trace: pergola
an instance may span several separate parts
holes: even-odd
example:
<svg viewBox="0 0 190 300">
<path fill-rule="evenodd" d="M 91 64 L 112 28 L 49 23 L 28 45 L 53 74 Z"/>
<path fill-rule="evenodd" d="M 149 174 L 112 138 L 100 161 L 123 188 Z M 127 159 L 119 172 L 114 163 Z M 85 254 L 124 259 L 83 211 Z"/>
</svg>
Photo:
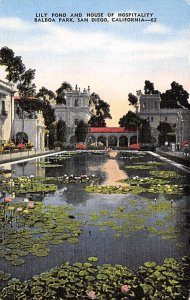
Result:
<svg viewBox="0 0 190 300">
<path fill-rule="evenodd" d="M 137 138 L 137 133 L 138 135 L 136 128 L 135 130 L 127 129 L 124 127 L 91 127 L 86 137 L 85 144 L 88 144 L 92 139 L 97 146 L 98 140 L 98 139 L 102 137 L 105 138 L 106 143 L 106 147 L 109 147 L 109 138 L 114 137 L 116 138 L 117 143 L 117 147 L 120 147 L 120 138 L 123 137 L 127 138 L 128 146 L 130 145 L 132 136 Z"/>
</svg>

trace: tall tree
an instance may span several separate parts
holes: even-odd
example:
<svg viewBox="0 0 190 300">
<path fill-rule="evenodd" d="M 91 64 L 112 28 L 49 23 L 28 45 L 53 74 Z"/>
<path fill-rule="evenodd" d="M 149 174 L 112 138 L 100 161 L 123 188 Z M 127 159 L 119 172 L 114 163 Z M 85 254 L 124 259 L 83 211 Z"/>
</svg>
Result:
<svg viewBox="0 0 190 300">
<path fill-rule="evenodd" d="M 170 90 L 166 90 L 166 92 L 161 94 L 161 103 L 160 101 L 161 108 L 186 108 L 190 109 L 190 104 L 188 101 L 189 95 L 187 91 L 185 90 L 184 90 L 183 86 L 178 83 L 174 81 L 171 84 L 171 88 Z"/>
<path fill-rule="evenodd" d="M 60 119 L 57 123 L 57 140 L 61 142 L 62 143 L 64 143 L 66 140 L 66 125 L 65 121 L 61 120 Z"/>
<path fill-rule="evenodd" d="M 134 130 L 137 129 L 137 125 L 139 128 L 141 121 L 140 123 L 140 119 L 137 115 L 137 114 L 131 111 L 127 111 L 129 112 L 121 118 L 120 119 L 118 123 L 119 123 L 120 127 L 125 127 L 125 128 Z"/>
<path fill-rule="evenodd" d="M 60 88 L 59 87 L 56 91 L 57 96 L 56 97 L 56 103 L 59 104 L 66 104 L 66 92 L 73 90 L 72 89 L 72 88 L 71 84 L 67 82 L 63 82 Z"/>
<path fill-rule="evenodd" d="M 137 114 L 131 111 L 127 111 L 129 112 L 121 118 L 120 119 L 118 123 L 119 123 L 120 127 L 124 127 L 127 129 L 132 130 L 136 130 L 138 126 L 139 132 L 139 142 L 144 143 L 150 143 L 151 141 L 151 130 L 149 122 L 145 119 L 140 118 Z"/>
<path fill-rule="evenodd" d="M 129 93 L 128 96 L 128 100 L 131 106 L 132 104 L 133 106 L 137 104 L 138 100 L 138 98 L 134 95 L 131 93 Z"/>
<path fill-rule="evenodd" d="M 139 135 L 139 142 L 142 143 L 151 143 L 151 129 L 150 124 L 147 119 L 140 119 L 141 125 L 140 124 Z"/>
<path fill-rule="evenodd" d="M 25 97 L 34 96 L 36 91 L 36 86 L 32 81 L 35 77 L 35 70 L 31 69 L 29 69 L 22 74 L 20 76 L 19 82 L 17 86 L 19 94 L 21 97 Z"/>
<path fill-rule="evenodd" d="M 84 144 L 87 135 L 88 133 L 88 125 L 82 121 L 80 121 L 77 126 L 75 132 L 76 139 L 78 143 L 81 142 L 83 142 Z"/>
<path fill-rule="evenodd" d="M 48 100 L 48 102 L 54 98 L 56 97 L 54 92 L 50 90 L 49 91 L 46 87 L 42 87 L 41 90 L 40 88 L 36 96 L 37 97 L 43 99 L 46 103 Z"/>
<path fill-rule="evenodd" d="M 159 91 L 154 89 L 154 83 L 150 82 L 149 80 L 145 80 L 145 84 L 144 89 L 146 95 L 150 94 L 149 95 L 161 93 Z"/>
<path fill-rule="evenodd" d="M 153 94 L 154 92 L 154 84 L 152 83 L 148 80 L 146 80 L 145 83 L 144 90 L 146 95 L 149 94 Z"/>
<path fill-rule="evenodd" d="M 38 92 L 36 96 L 38 98 L 42 100 L 42 107 L 43 115 L 45 120 L 45 124 L 49 130 L 50 123 L 51 124 L 55 121 L 54 108 L 53 110 L 50 101 L 55 98 L 55 93 L 53 91 L 49 90 L 45 87 L 42 87 Z"/>
<path fill-rule="evenodd" d="M 13 50 L 8 48 L 9 47 L 2 47 L 0 50 L 0 65 L 4 65 L 6 67 L 5 70 L 7 72 L 6 79 L 10 82 L 16 83 L 17 82 L 20 80 L 20 76 L 25 72 L 25 65 L 24 65 L 20 56 L 14 56 L 14 54 Z"/>
<path fill-rule="evenodd" d="M 35 85 L 32 81 L 34 79 L 35 75 L 35 70 L 31 69 L 26 70 L 26 68 L 22 61 L 21 57 L 19 56 L 15 56 L 13 50 L 12 50 L 7 47 L 2 47 L 0 50 L 0 65 L 4 65 L 6 67 L 5 70 L 7 72 L 6 79 L 10 82 L 17 83 L 18 92 L 21 97 L 25 97 L 32 96 L 35 94 L 35 90 L 36 86 Z"/>
<path fill-rule="evenodd" d="M 167 140 L 168 142 L 167 136 L 169 133 L 173 133 L 174 131 L 174 126 L 171 124 L 167 122 L 160 122 L 160 123 L 157 128 L 157 129 L 159 132 L 158 140 L 160 145 L 164 145 Z"/>
<path fill-rule="evenodd" d="M 0 65 L 5 65 L 6 67 L 5 71 L 7 72 L 6 79 L 10 82 L 17 83 L 18 92 L 21 97 L 25 97 L 34 95 L 36 86 L 32 82 L 35 76 L 35 70 L 30 69 L 26 71 L 25 65 L 24 65 L 20 56 L 15 56 L 13 50 L 12 50 L 7 47 L 3 47 L 0 51 Z"/>
<path fill-rule="evenodd" d="M 96 114 L 92 116 L 90 120 L 89 121 L 89 125 L 92 127 L 105 127 L 106 125 L 105 119 L 112 119 L 110 112 L 110 106 L 108 103 L 101 99 L 99 95 L 95 93 L 92 93 L 90 97 L 90 103 L 93 103 L 95 106 Z"/>
</svg>

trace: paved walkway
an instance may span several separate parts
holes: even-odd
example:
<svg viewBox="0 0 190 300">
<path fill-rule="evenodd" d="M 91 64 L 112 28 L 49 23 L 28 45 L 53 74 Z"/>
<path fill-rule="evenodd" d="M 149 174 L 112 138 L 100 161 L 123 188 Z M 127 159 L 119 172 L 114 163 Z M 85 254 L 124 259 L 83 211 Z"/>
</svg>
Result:
<svg viewBox="0 0 190 300">
<path fill-rule="evenodd" d="M 14 153 L 0 154 L 0 165 L 2 165 L 6 163 L 11 162 L 19 161 L 31 158 L 38 156 L 54 153 L 56 151 L 52 150 L 33 150 L 29 151 L 21 151 Z"/>
<path fill-rule="evenodd" d="M 157 150 L 156 148 L 156 153 L 157 153 L 172 160 L 188 167 L 190 167 L 190 156 L 185 156 L 183 152 L 181 151 L 164 151 L 158 148 Z"/>
</svg>

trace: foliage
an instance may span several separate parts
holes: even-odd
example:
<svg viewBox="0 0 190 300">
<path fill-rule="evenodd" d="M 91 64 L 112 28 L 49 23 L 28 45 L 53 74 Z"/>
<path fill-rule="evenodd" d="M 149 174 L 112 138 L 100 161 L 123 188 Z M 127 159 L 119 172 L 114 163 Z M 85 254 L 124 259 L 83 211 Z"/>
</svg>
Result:
<svg viewBox="0 0 190 300">
<path fill-rule="evenodd" d="M 38 92 L 36 96 L 38 98 L 41 100 L 43 100 L 41 103 L 41 109 L 43 113 L 44 121 L 45 119 L 45 124 L 49 130 L 51 127 L 51 125 L 55 120 L 54 110 L 52 109 L 50 101 L 55 98 L 55 95 L 53 91 L 46 89 L 48 88 L 42 87 Z M 52 133 L 50 129 L 50 131 L 50 136 Z M 37 110 L 37 106 L 36 109 L 34 110 Z M 50 138 L 51 140 L 51 137 Z"/>
<path fill-rule="evenodd" d="M 26 145 L 26 148 L 29 149 L 33 148 L 34 144 L 33 142 L 29 141 L 28 142 Z"/>
<path fill-rule="evenodd" d="M 135 113 L 131 111 L 127 111 L 129 112 L 121 118 L 120 119 L 118 123 L 119 123 L 120 127 L 124 127 L 130 130 L 130 129 L 133 130 L 137 129 L 137 125 L 139 129 L 139 141 L 142 143 L 150 143 L 151 141 L 151 130 L 149 122 L 146 120 L 141 118 Z"/>
<path fill-rule="evenodd" d="M 0 183 L 0 188 L 3 190 L 5 190 L 10 193 L 13 192 L 17 195 L 29 193 L 33 193 L 40 192 L 46 193 L 56 191 L 57 187 L 55 184 L 50 184 L 48 183 L 44 180 L 40 180 L 41 178 L 36 177 L 32 178 L 28 177 L 13 177 L 13 182 L 14 183 L 10 184 L 9 178 L 1 180 Z"/>
<path fill-rule="evenodd" d="M 72 85 L 71 87 L 70 83 L 66 82 L 63 82 L 60 88 L 59 87 L 56 91 L 57 96 L 56 97 L 56 103 L 59 104 L 66 104 L 66 92 L 71 91 L 72 89 Z"/>
<path fill-rule="evenodd" d="M 54 98 L 56 97 L 54 92 L 50 90 L 49 91 L 46 87 L 42 87 L 41 90 L 40 88 L 36 96 L 38 98 L 42 98 L 44 102 L 45 101 L 49 101 L 48 102 Z"/>
<path fill-rule="evenodd" d="M 120 127 L 124 127 L 130 130 L 131 128 L 131 130 L 135 130 L 137 127 L 138 125 L 139 127 L 141 120 L 140 122 L 140 118 L 137 115 L 137 114 L 129 110 L 128 113 L 121 118 L 120 119 L 118 123 L 119 123 Z"/>
<path fill-rule="evenodd" d="M 49 245 L 56 245 L 64 243 L 62 242 L 73 243 L 71 244 L 78 242 L 78 237 L 81 232 L 82 221 L 73 220 L 75 219 L 70 213 L 70 209 L 63 206 L 59 207 L 51 206 L 46 206 L 40 202 L 36 202 L 31 205 L 31 201 L 26 202 L 27 198 L 21 203 L 11 203 L 11 205 L 2 205 L 0 212 L 0 229 L 3 230 L 4 234 L 1 241 L 0 250 L 0 257 L 9 261 L 14 265 L 20 265 L 24 263 L 24 257 L 30 254 L 37 256 L 47 256 L 50 252 Z"/>
<path fill-rule="evenodd" d="M 180 108 L 182 107 L 190 109 L 190 105 L 188 101 L 189 95 L 187 91 L 185 90 L 184 90 L 183 86 L 178 83 L 174 81 L 171 84 L 171 88 L 170 90 L 166 90 L 166 92 L 161 94 L 161 100 L 160 104 L 161 108 Z"/>
<path fill-rule="evenodd" d="M 171 126 L 173 125 L 167 122 L 160 122 L 160 123 L 157 128 L 158 131 L 160 132 L 158 137 L 159 143 L 160 145 L 164 145 L 168 138 L 168 133 L 172 133 L 174 130 L 173 126 Z"/>
<path fill-rule="evenodd" d="M 78 143 L 83 142 L 84 144 L 87 135 L 88 133 L 88 126 L 85 122 L 84 124 L 84 121 L 80 121 L 77 126 L 75 130 L 75 134 L 77 142 Z"/>
<path fill-rule="evenodd" d="M 66 299 L 121 299 L 136 299 L 141 300 L 145 299 L 150 300 L 159 299 L 172 300 L 170 299 L 180 300 L 187 299 L 188 293 L 189 271 L 189 260 L 187 256 L 178 261 L 174 259 L 166 259 L 162 265 L 158 265 L 154 262 L 147 262 L 135 272 L 122 265 L 117 265 L 113 266 L 109 264 L 105 264 L 101 266 L 95 266 L 90 258 L 87 263 L 76 263 L 72 265 L 67 262 L 63 263 L 60 267 L 57 267 L 49 271 L 33 277 L 27 281 L 23 282 L 15 278 L 9 281 L 8 286 L 3 289 L 0 296 L 2 300 L 35 299 L 33 300 Z"/>
<path fill-rule="evenodd" d="M 35 77 L 35 70 L 31 69 L 29 69 L 23 73 L 20 77 L 19 82 L 17 85 L 18 90 L 21 97 L 26 97 L 33 96 L 35 95 L 36 87 L 34 83 L 32 83 L 32 81 Z"/>
<path fill-rule="evenodd" d="M 30 69 L 26 70 L 26 68 L 22 61 L 21 57 L 19 56 L 15 56 L 13 50 L 12 50 L 7 47 L 2 47 L 0 51 L 0 65 L 2 65 L 6 66 L 6 67 L 5 71 L 8 73 L 6 77 L 7 80 L 14 83 L 17 83 L 18 92 L 21 97 L 25 97 L 32 96 L 35 94 L 35 90 L 36 86 L 32 82 L 35 76 L 35 71 L 34 69 Z"/>
<path fill-rule="evenodd" d="M 131 93 L 129 93 L 128 96 L 128 100 L 131 105 L 135 106 L 137 104 L 138 100 L 138 98 L 134 95 Z"/>
<path fill-rule="evenodd" d="M 6 150 L 12 150 L 16 148 L 16 147 L 15 143 L 10 141 L 11 142 L 8 142 L 3 145 L 5 151 Z"/>
<path fill-rule="evenodd" d="M 159 92 L 159 91 L 154 89 L 154 83 L 151 82 L 147 80 L 145 80 L 145 86 L 144 87 L 145 95 L 150 94 L 148 95 L 153 94 L 158 94 Z"/>
<path fill-rule="evenodd" d="M 56 125 L 57 131 L 57 141 L 62 142 L 60 143 L 64 143 L 66 140 L 66 130 L 67 130 L 66 126 L 66 122 L 62 120 L 59 120 Z"/>
<path fill-rule="evenodd" d="M 54 146 L 55 147 L 62 147 L 62 142 L 60 141 L 55 141 Z"/>
<path fill-rule="evenodd" d="M 150 143 L 151 141 L 151 131 L 150 122 L 149 124 L 148 120 L 144 119 L 139 120 L 141 121 L 141 123 L 139 131 L 139 141 L 142 143 Z"/>
<path fill-rule="evenodd" d="M 110 112 L 110 105 L 103 100 L 102 100 L 98 94 L 94 93 L 92 93 L 90 97 L 90 102 L 95 104 L 96 115 L 93 115 L 89 121 L 89 125 L 92 127 L 105 127 L 106 125 L 105 119 L 109 118 L 110 119 L 112 118 Z"/>
<path fill-rule="evenodd" d="M 49 101 L 45 101 L 42 99 L 38 98 L 34 98 L 32 99 L 23 97 L 19 100 L 18 104 L 21 109 L 21 110 L 29 112 L 42 111 L 45 123 L 45 124 L 49 130 L 50 129 L 53 122 L 55 121 L 54 110 L 53 110 Z M 51 135 L 51 132 L 50 133 Z"/>
<path fill-rule="evenodd" d="M 20 75 L 24 73 L 25 71 L 25 67 L 20 56 L 14 56 L 14 54 L 13 50 L 12 50 L 7 47 L 2 47 L 0 50 L 0 65 L 2 65 L 6 66 L 6 67 L 5 71 L 7 72 L 6 79 L 10 82 L 11 82 L 15 83 L 19 81 L 20 77 Z"/>
</svg>

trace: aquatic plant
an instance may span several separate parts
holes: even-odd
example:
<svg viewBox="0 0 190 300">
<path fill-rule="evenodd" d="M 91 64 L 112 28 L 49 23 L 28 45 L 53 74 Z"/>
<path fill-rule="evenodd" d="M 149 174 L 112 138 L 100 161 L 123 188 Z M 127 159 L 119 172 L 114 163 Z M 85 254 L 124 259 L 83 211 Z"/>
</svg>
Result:
<svg viewBox="0 0 190 300">
<path fill-rule="evenodd" d="M 27 203 L 23 201 L 23 203 L 16 204 L 12 204 L 12 210 L 9 214 L 9 209 L 0 211 L 0 229 L 3 237 L 0 246 L 0 257 L 9 261 L 14 265 L 20 265 L 24 263 L 24 257 L 30 254 L 37 256 L 47 256 L 50 252 L 49 246 L 52 245 L 62 244 L 63 242 L 72 243 L 76 243 L 81 233 L 82 221 L 78 221 L 70 217 L 70 208 L 64 207 L 45 206 L 43 203 L 29 201 Z"/>
<path fill-rule="evenodd" d="M 184 188 L 182 185 L 164 184 L 162 183 L 165 181 L 157 181 L 161 183 L 157 184 L 153 184 L 147 187 L 140 185 L 140 180 L 136 181 L 137 180 L 129 180 L 131 179 L 125 181 L 131 183 L 131 185 L 115 185 L 107 186 L 101 185 L 85 186 L 84 189 L 86 192 L 91 193 L 112 194 L 130 194 L 128 193 L 137 194 L 145 193 L 162 194 L 177 194 L 182 193 Z M 152 182 L 154 182 L 153 179 Z"/>
<path fill-rule="evenodd" d="M 149 234 L 150 237 L 155 236 L 160 236 L 161 239 L 167 240 L 171 240 L 176 241 L 183 237 L 184 230 L 179 226 L 178 227 L 174 225 L 175 223 L 177 207 L 174 202 L 168 201 L 159 201 L 155 199 L 151 201 L 147 199 L 144 199 L 140 201 L 132 199 L 126 202 L 126 206 L 120 206 L 116 208 L 113 212 L 100 210 L 96 213 L 89 213 L 88 222 L 88 226 L 96 226 L 100 228 L 100 231 L 104 231 L 110 228 L 113 230 L 113 235 L 117 238 L 121 236 L 129 237 L 130 234 L 136 231 L 144 231 Z M 176 244 L 177 247 L 181 245 Z"/>
<path fill-rule="evenodd" d="M 127 169 L 132 169 L 137 170 L 141 169 L 144 170 L 148 170 L 153 168 L 153 166 L 145 164 L 136 164 L 132 165 L 128 165 L 124 167 Z"/>
<path fill-rule="evenodd" d="M 166 259 L 162 265 L 158 265 L 154 262 L 147 262 L 135 272 L 125 266 L 105 264 L 100 266 L 96 266 L 89 261 L 83 264 L 78 262 L 72 265 L 67 262 L 63 263 L 60 267 L 56 267 L 48 272 L 42 273 L 24 282 L 14 278 L 9 281 L 7 286 L 3 288 L 0 294 L 2 300 L 36 299 L 35 300 L 44 299 L 42 300 L 57 299 L 136 299 L 141 300 L 145 299 L 150 300 L 161 299 L 172 300 L 170 299 L 180 300 L 187 299 L 188 293 L 190 275 L 189 268 L 189 257 L 184 257 L 178 261 L 174 259 Z"/>
<path fill-rule="evenodd" d="M 162 170 L 153 170 L 149 172 L 151 176 L 152 175 L 156 177 L 163 178 L 177 178 L 179 176 L 177 172 L 176 171 Z"/>
</svg>

